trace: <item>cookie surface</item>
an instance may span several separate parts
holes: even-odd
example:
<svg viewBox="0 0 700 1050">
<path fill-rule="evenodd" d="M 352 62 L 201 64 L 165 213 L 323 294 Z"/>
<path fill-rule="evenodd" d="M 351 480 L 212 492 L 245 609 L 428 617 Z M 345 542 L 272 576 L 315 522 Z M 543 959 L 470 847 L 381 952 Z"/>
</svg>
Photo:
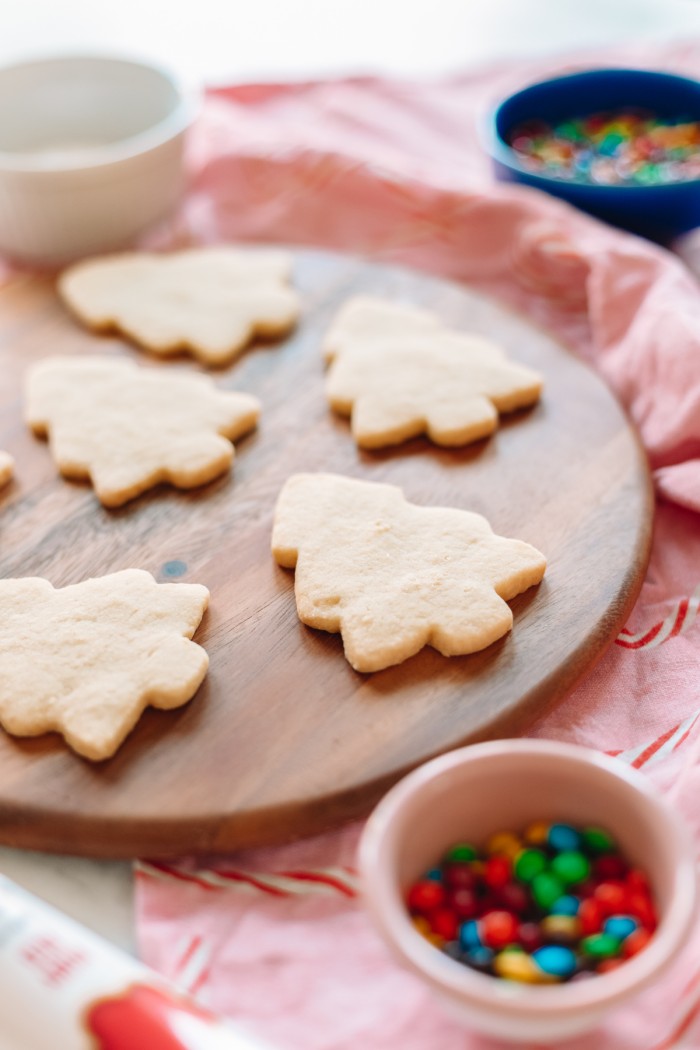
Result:
<svg viewBox="0 0 700 1050">
<path fill-rule="evenodd" d="M 531 369 L 509 361 L 499 346 L 480 336 L 463 334 L 444 328 L 434 314 L 365 296 L 349 300 L 340 310 L 327 333 L 323 347 L 324 358 L 330 363 L 326 381 L 326 395 L 333 410 L 351 418 L 352 433 L 358 445 L 369 449 L 395 445 L 423 433 L 441 446 L 460 446 L 490 435 L 497 427 L 499 414 L 531 405 L 539 398 L 543 379 Z"/>
<path fill-rule="evenodd" d="M 58 357 L 43 360 L 29 370 L 26 387 L 26 420 L 37 436 L 49 435 L 52 454 L 63 476 L 91 480 L 102 504 L 112 507 L 122 504 L 163 480 L 183 489 L 204 484 L 228 469 L 235 453 L 231 441 L 255 427 L 261 405 L 252 395 L 221 390 L 206 376 L 160 368 L 142 368 L 120 357 Z"/>
<path fill-rule="evenodd" d="M 403 661 L 429 644 L 446 656 L 466 654 L 483 649 L 512 629 L 513 615 L 506 602 L 542 579 L 546 566 L 544 555 L 525 542 L 496 536 L 483 516 L 453 508 L 420 507 L 406 501 L 400 488 L 328 474 L 301 474 L 290 477 L 277 500 L 271 549 L 279 565 L 296 569 L 295 588 L 298 616 L 306 625 L 342 635 L 346 658 L 357 671 L 372 672 Z"/>
<path fill-rule="evenodd" d="M 96 761 L 112 756 L 148 705 L 164 709 L 179 707 L 193 696 L 208 670 L 208 657 L 204 649 L 190 640 L 207 608 L 209 591 L 197 584 L 158 584 L 147 571 L 130 569 L 56 590 L 43 578 L 0 580 L 0 722 L 9 734 L 30 737 L 57 730 L 77 753 Z"/>
<path fill-rule="evenodd" d="M 0 450 L 0 488 L 8 484 L 13 476 L 14 470 L 14 459 L 7 452 Z"/>
<path fill-rule="evenodd" d="M 58 279 L 58 292 L 71 311 L 89 328 L 99 331 L 117 330 L 154 354 L 170 355 L 184 349 L 207 365 L 221 365 L 232 361 L 255 336 L 277 337 L 292 329 L 300 312 L 299 297 L 288 285 L 293 260 L 288 253 L 273 251 L 247 251 L 218 247 L 186 250 L 167 254 L 125 253 L 85 260 L 68 268 Z"/>
</svg>

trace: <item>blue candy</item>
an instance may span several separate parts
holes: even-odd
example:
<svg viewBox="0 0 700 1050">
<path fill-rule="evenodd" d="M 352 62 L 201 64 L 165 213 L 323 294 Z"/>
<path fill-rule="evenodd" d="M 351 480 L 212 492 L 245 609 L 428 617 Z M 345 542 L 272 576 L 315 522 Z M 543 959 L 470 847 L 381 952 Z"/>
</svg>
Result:
<svg viewBox="0 0 700 1050">
<path fill-rule="evenodd" d="M 485 946 L 473 948 L 466 953 L 466 960 L 468 964 L 477 969 L 489 969 L 495 956 L 494 950 Z"/>
<path fill-rule="evenodd" d="M 612 936 L 622 941 L 631 935 L 638 927 L 638 923 L 633 917 L 623 915 L 609 917 L 604 923 L 603 932 Z"/>
<path fill-rule="evenodd" d="M 478 922 L 474 920 L 468 920 L 461 925 L 459 932 L 459 943 L 463 951 L 468 952 L 473 949 L 482 947 L 482 941 L 480 935 Z"/>
<path fill-rule="evenodd" d="M 579 898 L 573 895 L 566 895 L 559 898 L 552 906 L 550 910 L 550 914 L 555 915 L 576 916 L 579 912 L 580 902 Z"/>
<path fill-rule="evenodd" d="M 532 959 L 544 973 L 558 977 L 569 977 L 575 972 L 577 964 L 576 956 L 572 950 L 564 946 L 548 945 L 536 950 L 532 955 Z"/>
<path fill-rule="evenodd" d="M 552 824 L 549 830 L 548 837 L 548 845 L 554 850 L 558 852 L 579 851 L 581 844 L 581 838 L 579 833 L 575 828 L 565 824 Z"/>
<path fill-rule="evenodd" d="M 431 881 L 442 882 L 443 877 L 441 868 L 437 867 L 431 869 L 427 871 L 424 877 L 427 880 Z"/>
</svg>

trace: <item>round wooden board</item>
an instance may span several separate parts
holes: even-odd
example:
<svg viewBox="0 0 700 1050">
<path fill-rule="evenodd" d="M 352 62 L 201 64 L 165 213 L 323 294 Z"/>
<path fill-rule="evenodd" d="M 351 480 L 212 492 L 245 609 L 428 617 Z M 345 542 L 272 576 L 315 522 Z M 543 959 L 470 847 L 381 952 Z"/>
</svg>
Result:
<svg viewBox="0 0 700 1050">
<path fill-rule="evenodd" d="M 114 759 L 95 765 L 78 757 L 55 735 L 18 741 L 0 732 L 0 841 L 9 845 L 106 857 L 171 855 L 277 842 L 320 831 L 367 813 L 385 790 L 407 770 L 436 754 L 466 742 L 517 733 L 566 693 L 618 633 L 640 589 L 648 557 L 653 503 L 644 456 L 621 409 L 600 380 L 564 348 L 526 322 L 476 294 L 430 277 L 324 253 L 297 252 L 294 278 L 304 300 L 303 322 L 288 341 L 251 348 L 230 368 L 215 375 L 219 384 L 256 393 L 264 405 L 259 431 L 240 442 L 232 474 L 189 494 L 162 487 L 114 512 L 101 507 L 89 486 L 60 480 L 45 443 L 35 439 L 22 422 L 21 376 L 28 363 L 54 353 L 124 354 L 152 367 L 195 369 L 190 359 L 156 363 L 119 339 L 85 333 L 64 312 L 49 280 L 20 279 L 0 292 L 0 443 L 17 457 L 17 479 L 0 497 L 0 577 L 42 575 L 58 586 L 129 567 L 147 568 L 160 581 L 178 578 L 207 585 L 211 606 L 195 638 L 210 652 L 210 674 L 192 702 L 176 712 L 147 712 Z M 367 677 L 354 672 L 344 659 L 340 637 L 305 628 L 296 617 L 293 574 L 276 566 L 269 552 L 273 507 L 285 479 L 294 472 L 323 470 L 397 484 L 417 504 L 463 507 L 485 514 L 497 533 L 529 541 L 546 554 L 549 565 L 544 582 L 513 601 L 513 632 L 480 654 L 448 660 L 429 648 L 403 664 Z M 319 343 L 336 308 L 355 293 L 369 293 L 433 308 L 450 326 L 482 332 L 501 342 L 513 357 L 542 371 L 547 385 L 539 406 L 506 419 L 491 440 L 457 451 L 440 450 L 422 439 L 382 453 L 360 453 L 351 439 L 347 421 L 334 417 L 325 404 Z"/>
</svg>

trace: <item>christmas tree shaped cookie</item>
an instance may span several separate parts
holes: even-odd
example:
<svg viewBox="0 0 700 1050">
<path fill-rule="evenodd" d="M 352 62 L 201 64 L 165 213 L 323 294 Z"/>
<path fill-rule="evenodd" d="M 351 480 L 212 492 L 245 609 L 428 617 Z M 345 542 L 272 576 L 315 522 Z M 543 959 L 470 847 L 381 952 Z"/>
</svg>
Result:
<svg viewBox="0 0 700 1050">
<path fill-rule="evenodd" d="M 427 312 L 362 296 L 348 301 L 335 318 L 324 342 L 324 356 L 330 363 L 326 384 L 327 399 L 334 410 L 351 418 L 352 433 L 359 446 L 370 449 L 397 444 L 424 433 L 437 445 L 458 447 L 489 435 L 497 428 L 499 414 L 531 405 L 539 398 L 543 379 L 533 370 L 508 360 L 501 348 L 481 336 L 462 334 L 442 327 L 438 319 Z"/>
<path fill-rule="evenodd" d="M 14 469 L 14 460 L 7 452 L 0 450 L 0 488 L 9 483 L 13 475 Z"/>
<path fill-rule="evenodd" d="M 403 661 L 429 644 L 446 656 L 471 653 L 486 647 L 512 629 L 513 615 L 506 602 L 543 579 L 546 559 L 530 544 L 495 535 L 484 517 L 460 509 L 419 507 L 406 501 L 400 488 L 328 474 L 300 474 L 289 478 L 277 500 L 271 550 L 280 566 L 296 569 L 295 587 L 298 616 L 308 626 L 341 634 L 347 659 L 357 671 L 372 672 Z"/>
<path fill-rule="evenodd" d="M 255 427 L 259 414 L 259 401 L 250 395 L 219 390 L 207 376 L 154 368 L 141 368 L 119 357 L 58 357 L 45 359 L 30 370 L 27 386 L 26 419 L 36 435 L 49 435 L 52 453 L 63 476 L 91 480 L 102 504 L 112 507 L 119 506 L 163 480 L 183 489 L 202 485 L 227 470 L 235 453 L 231 441 Z"/>
<path fill-rule="evenodd" d="M 205 587 L 193 584 L 157 584 L 148 572 L 130 569 L 56 590 L 43 578 L 0 580 L 0 722 L 9 734 L 31 737 L 57 730 L 77 753 L 96 761 L 112 756 L 148 705 L 164 709 L 179 707 L 193 696 L 208 670 L 207 653 L 191 639 L 206 609 L 209 595 Z"/>
<path fill-rule="evenodd" d="M 276 337 L 284 334 L 295 325 L 300 310 L 298 296 L 288 285 L 292 256 L 280 251 L 243 251 L 219 247 L 185 250 L 168 254 L 126 253 L 85 260 L 67 269 L 59 278 L 58 291 L 69 308 L 86 326 L 97 331 L 117 330 L 154 354 L 169 355 L 185 349 L 207 365 L 222 365 L 232 361 L 254 337 Z"/>
</svg>

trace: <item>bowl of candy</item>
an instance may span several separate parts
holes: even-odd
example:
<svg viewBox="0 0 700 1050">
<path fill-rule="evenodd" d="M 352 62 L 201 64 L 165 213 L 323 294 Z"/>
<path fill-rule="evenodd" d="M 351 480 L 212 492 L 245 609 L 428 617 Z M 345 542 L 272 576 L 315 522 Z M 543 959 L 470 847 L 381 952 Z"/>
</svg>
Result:
<svg viewBox="0 0 700 1050">
<path fill-rule="evenodd" d="M 497 178 L 529 185 L 553 194 L 606 221 L 663 243 L 700 225 L 700 81 L 667 73 L 630 69 L 600 69 L 576 73 L 533 84 L 503 100 L 490 121 L 488 144 Z"/>
<path fill-rule="evenodd" d="M 369 819 L 360 844 L 360 869 L 365 903 L 378 930 L 397 960 L 424 980 L 451 1014 L 484 1034 L 517 1041 L 553 1042 L 595 1027 L 609 1011 L 631 999 L 673 961 L 687 937 L 696 902 L 694 847 L 691 835 L 645 777 L 618 760 L 584 748 L 549 741 L 505 740 L 476 745 L 446 754 L 411 773 L 385 796 Z"/>
</svg>

